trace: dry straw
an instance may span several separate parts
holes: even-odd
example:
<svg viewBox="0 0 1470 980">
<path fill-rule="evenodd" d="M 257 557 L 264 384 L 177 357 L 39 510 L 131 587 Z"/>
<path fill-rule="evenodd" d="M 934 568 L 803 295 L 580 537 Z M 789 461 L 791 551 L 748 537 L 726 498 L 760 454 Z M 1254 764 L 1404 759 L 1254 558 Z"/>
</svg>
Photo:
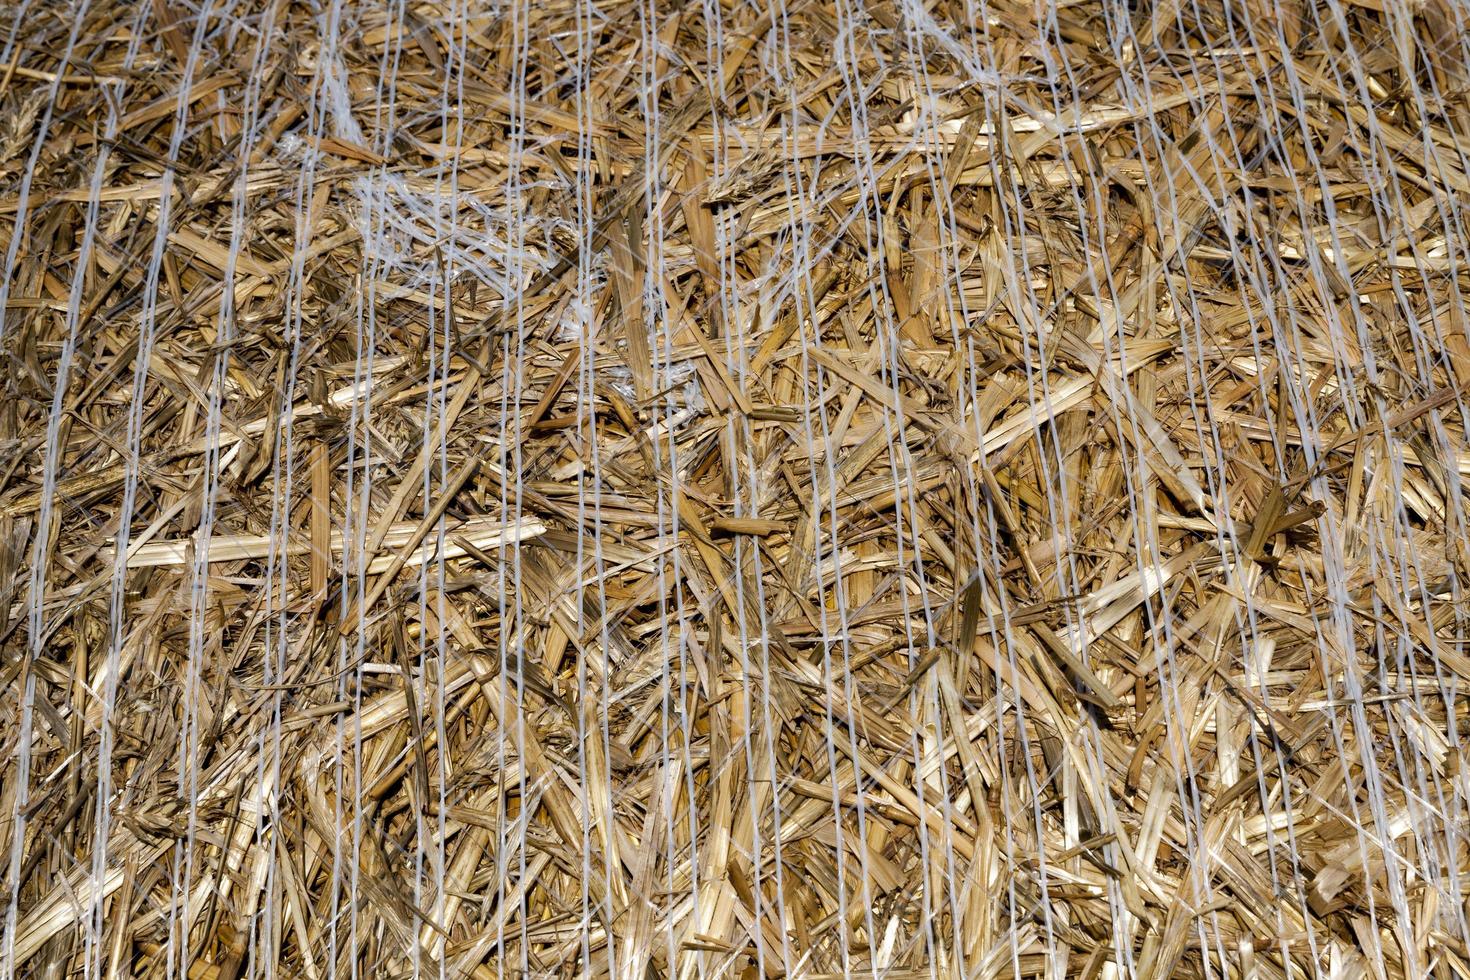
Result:
<svg viewBox="0 0 1470 980">
<path fill-rule="evenodd" d="M 1470 978 L 1466 757 L 1470 188 L 1470 10 L 1463 0 L 1068 0 L 702 0 L 12 0 L 0 14 L 0 350 L 0 756 L 0 978 L 737 977 Z"/>
</svg>

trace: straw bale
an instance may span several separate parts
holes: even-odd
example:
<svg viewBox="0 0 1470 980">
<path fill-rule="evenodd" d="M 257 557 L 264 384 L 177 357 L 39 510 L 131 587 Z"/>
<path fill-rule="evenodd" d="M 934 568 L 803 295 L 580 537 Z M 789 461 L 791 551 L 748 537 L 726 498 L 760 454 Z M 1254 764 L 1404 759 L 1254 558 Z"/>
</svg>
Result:
<svg viewBox="0 0 1470 980">
<path fill-rule="evenodd" d="M 637 0 L 15 0 L 0 17 L 0 858 L 0 978 L 724 977 L 1469 978 L 1466 697 L 1470 692 L 1467 388 L 1470 384 L 1470 8 L 1461 0 L 1052 0 Z"/>
</svg>

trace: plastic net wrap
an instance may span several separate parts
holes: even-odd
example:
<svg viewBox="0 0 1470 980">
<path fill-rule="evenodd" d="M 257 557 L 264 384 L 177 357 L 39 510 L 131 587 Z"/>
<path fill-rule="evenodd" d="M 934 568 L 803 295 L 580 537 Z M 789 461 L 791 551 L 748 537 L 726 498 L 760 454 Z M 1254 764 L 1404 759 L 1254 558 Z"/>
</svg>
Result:
<svg viewBox="0 0 1470 980">
<path fill-rule="evenodd" d="M 854 977 L 1467 978 L 1467 560 L 1470 43 L 1464 2 L 863 0 L 438 2 L 23 0 L 0 9 L 0 736 L 0 978 Z"/>
</svg>

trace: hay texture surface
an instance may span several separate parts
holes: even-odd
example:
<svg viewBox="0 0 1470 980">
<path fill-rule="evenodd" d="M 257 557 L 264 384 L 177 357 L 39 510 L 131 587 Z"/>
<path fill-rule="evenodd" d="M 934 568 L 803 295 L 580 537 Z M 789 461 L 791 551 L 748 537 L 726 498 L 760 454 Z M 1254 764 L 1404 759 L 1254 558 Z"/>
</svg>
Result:
<svg viewBox="0 0 1470 980">
<path fill-rule="evenodd" d="M 21 0 L 0 15 L 0 737 L 0 978 L 180 978 L 717 977 L 1468 978 L 1467 561 L 1470 53 L 1464 0 L 1101 0 L 1040 4 L 1000 0 L 474 0 Z"/>
</svg>

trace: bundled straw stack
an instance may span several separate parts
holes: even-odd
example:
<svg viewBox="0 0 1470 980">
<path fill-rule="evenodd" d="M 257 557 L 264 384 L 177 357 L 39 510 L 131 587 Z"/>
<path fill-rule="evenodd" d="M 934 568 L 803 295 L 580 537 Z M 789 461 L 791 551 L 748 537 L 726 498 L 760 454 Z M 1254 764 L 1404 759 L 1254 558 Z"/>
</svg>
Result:
<svg viewBox="0 0 1470 980">
<path fill-rule="evenodd" d="M 12 0 L 0 15 L 0 386 L 0 978 L 502 978 L 1470 978 L 1468 403 L 1470 399 L 1470 9 L 1463 0 L 1089 0 L 1035 5 L 1008 0 L 511 0 Z"/>
</svg>

